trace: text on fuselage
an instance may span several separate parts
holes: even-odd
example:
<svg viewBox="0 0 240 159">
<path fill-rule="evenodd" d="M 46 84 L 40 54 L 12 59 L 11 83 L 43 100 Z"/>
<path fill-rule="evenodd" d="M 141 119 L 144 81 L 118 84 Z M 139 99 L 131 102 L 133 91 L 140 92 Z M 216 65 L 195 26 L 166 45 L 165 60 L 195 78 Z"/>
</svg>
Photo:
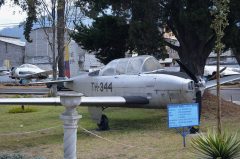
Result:
<svg viewBox="0 0 240 159">
<path fill-rule="evenodd" d="M 108 91 L 112 92 L 112 82 L 99 82 L 101 83 L 95 82 L 91 82 L 92 87 L 92 91 L 99 92 L 108 92 Z"/>
</svg>

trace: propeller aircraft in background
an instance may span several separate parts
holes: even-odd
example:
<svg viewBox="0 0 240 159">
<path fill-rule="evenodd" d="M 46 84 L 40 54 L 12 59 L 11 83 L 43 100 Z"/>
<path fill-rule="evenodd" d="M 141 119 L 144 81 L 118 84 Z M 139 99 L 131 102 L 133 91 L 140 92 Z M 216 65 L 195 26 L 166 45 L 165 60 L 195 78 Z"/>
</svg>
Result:
<svg viewBox="0 0 240 159">
<path fill-rule="evenodd" d="M 40 68 L 35 65 L 29 64 L 24 64 L 22 65 L 11 69 L 11 72 L 9 77 L 13 79 L 18 79 L 20 84 L 24 84 L 28 83 L 33 79 L 39 80 L 43 79 L 47 79 L 48 78 L 51 73 L 52 75 L 52 70 L 47 71 Z"/>
<path fill-rule="evenodd" d="M 240 71 L 236 68 L 232 68 L 226 67 L 221 66 L 220 69 L 220 77 L 229 76 L 236 75 L 240 75 L 240 72 L 237 72 Z M 216 74 L 216 70 L 217 66 L 210 65 L 206 65 L 204 69 L 204 77 L 207 77 L 207 79 L 215 79 L 216 77 L 215 78 Z M 237 69 L 238 71 L 236 71 Z"/>
<path fill-rule="evenodd" d="M 201 96 L 206 89 L 216 86 L 216 80 L 206 81 L 201 78 L 196 77 L 190 70 L 179 61 L 178 62 L 181 68 L 187 73 L 177 72 L 168 72 L 161 68 L 160 64 L 154 57 L 146 55 L 128 58 L 123 58 L 114 60 L 101 69 L 90 73 L 86 72 L 81 73 L 77 76 L 64 80 L 50 81 L 46 83 L 64 83 L 65 87 L 76 92 L 82 93 L 84 96 L 82 97 L 80 106 L 88 106 L 92 118 L 97 124 L 100 130 L 105 130 L 109 129 L 107 116 L 103 114 L 103 110 L 108 107 L 125 107 L 138 108 L 155 109 L 166 108 L 169 103 L 189 103 L 198 102 L 201 109 Z M 44 104 L 60 104 L 60 97 L 55 97 L 53 98 L 34 98 L 36 99 L 28 98 L 10 98 L 0 99 L 0 104 L 33 104 L 37 105 Z M 222 78 L 220 82 L 221 84 L 235 80 L 240 79 L 240 75 L 231 76 Z"/>
</svg>

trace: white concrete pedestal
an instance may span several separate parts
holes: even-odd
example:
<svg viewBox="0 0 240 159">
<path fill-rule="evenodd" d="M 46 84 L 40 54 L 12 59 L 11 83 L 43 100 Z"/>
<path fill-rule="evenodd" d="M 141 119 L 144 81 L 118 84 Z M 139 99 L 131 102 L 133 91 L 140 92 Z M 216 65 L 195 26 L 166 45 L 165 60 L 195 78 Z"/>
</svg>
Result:
<svg viewBox="0 0 240 159">
<path fill-rule="evenodd" d="M 62 119 L 64 123 L 63 125 L 64 131 L 64 159 L 77 159 L 77 145 L 76 147 L 77 141 L 77 134 L 78 122 L 79 120 L 82 116 L 77 113 L 76 108 L 81 102 L 81 98 L 82 94 L 78 93 L 74 93 L 68 94 L 70 93 L 66 94 L 59 94 L 61 103 L 65 108 L 65 112 L 60 115 L 60 119 Z"/>
</svg>

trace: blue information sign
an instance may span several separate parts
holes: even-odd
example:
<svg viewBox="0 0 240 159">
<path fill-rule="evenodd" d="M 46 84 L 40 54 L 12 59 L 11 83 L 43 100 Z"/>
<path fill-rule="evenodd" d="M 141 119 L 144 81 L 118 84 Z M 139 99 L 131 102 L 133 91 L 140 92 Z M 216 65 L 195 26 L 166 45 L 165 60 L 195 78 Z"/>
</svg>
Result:
<svg viewBox="0 0 240 159">
<path fill-rule="evenodd" d="M 199 125 L 199 110 L 198 103 L 191 103 L 187 104 L 168 104 L 168 124 L 169 128 L 175 128 L 184 127 L 195 126 Z"/>
</svg>

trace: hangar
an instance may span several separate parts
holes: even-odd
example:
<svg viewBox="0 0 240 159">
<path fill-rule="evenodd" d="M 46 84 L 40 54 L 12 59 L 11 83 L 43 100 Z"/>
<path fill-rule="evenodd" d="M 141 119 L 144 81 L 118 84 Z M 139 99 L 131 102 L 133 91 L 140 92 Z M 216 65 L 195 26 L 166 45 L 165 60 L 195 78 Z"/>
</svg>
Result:
<svg viewBox="0 0 240 159">
<path fill-rule="evenodd" d="M 12 67 L 18 66 L 24 63 L 25 49 L 25 42 L 21 41 L 20 38 L 8 36 L 4 36 L 0 35 L 0 66 L 4 66 L 8 68 L 9 69 Z"/>
</svg>

